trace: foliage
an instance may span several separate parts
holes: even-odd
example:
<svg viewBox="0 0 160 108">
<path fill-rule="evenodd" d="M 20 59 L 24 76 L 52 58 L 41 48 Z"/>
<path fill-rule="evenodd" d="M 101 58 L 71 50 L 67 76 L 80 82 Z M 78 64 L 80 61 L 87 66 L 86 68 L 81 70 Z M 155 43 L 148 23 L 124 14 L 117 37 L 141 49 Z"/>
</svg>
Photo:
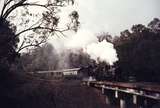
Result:
<svg viewBox="0 0 160 108">
<path fill-rule="evenodd" d="M 117 67 L 118 73 L 117 71 L 117 76 L 119 76 L 119 79 L 124 80 L 129 80 L 130 75 L 131 76 L 135 76 L 137 81 L 160 81 L 159 79 L 160 73 L 159 74 L 160 68 L 159 69 L 160 53 L 159 54 L 160 47 L 160 33 L 156 27 L 155 25 L 159 24 L 158 19 L 154 19 L 149 25 L 149 27 L 145 27 L 145 26 L 140 24 L 132 26 L 131 31 L 127 30 L 123 31 L 120 36 L 119 38 L 114 40 L 115 47 L 117 51 L 119 60 L 117 64 L 116 63 Z"/>
<path fill-rule="evenodd" d="M 40 71 L 47 70 L 55 70 L 57 68 L 58 60 L 56 52 L 54 48 L 51 44 L 46 43 L 46 45 L 45 43 L 42 47 L 34 49 L 32 52 L 28 53 L 23 53 L 20 60 L 20 65 L 19 63 L 20 68 L 26 72 Z"/>
<path fill-rule="evenodd" d="M 15 37 L 15 33 L 13 28 L 14 28 L 13 26 L 9 24 L 9 22 L 4 19 L 0 18 L 0 71 L 1 75 L 8 72 L 9 70 L 9 68 L 12 62 L 13 63 L 15 59 L 15 58 L 19 56 L 19 55 L 16 51 L 17 46 L 17 42 L 19 42 L 19 39 Z"/>
<path fill-rule="evenodd" d="M 70 15 L 71 20 L 67 26 L 63 28 L 59 28 L 58 25 L 60 21 L 60 17 L 59 14 L 62 8 L 70 4 L 73 5 L 75 1 L 71 0 L 44 0 L 43 3 L 36 1 L 32 2 L 29 0 L 3 0 L 2 4 L 2 9 L 0 13 L 0 18 L 3 19 L 8 20 L 8 21 L 13 23 L 15 28 L 15 38 L 20 37 L 20 41 L 18 49 L 16 49 L 18 53 L 19 52 L 29 47 L 35 47 L 39 46 L 47 41 L 48 37 L 57 35 L 64 35 L 63 32 L 69 30 L 73 29 L 72 30 L 76 31 L 78 26 L 79 26 L 79 22 L 78 20 L 79 16 L 77 12 L 75 11 L 73 11 Z M 31 11 L 34 9 L 38 10 L 36 11 L 38 12 Z"/>
<path fill-rule="evenodd" d="M 109 33 L 103 32 L 97 35 L 97 37 L 99 42 L 103 42 L 101 41 L 106 40 L 108 42 L 112 43 L 112 37 Z"/>
<path fill-rule="evenodd" d="M 76 53 L 70 52 L 69 56 L 70 66 L 70 67 L 74 68 L 79 67 L 84 67 L 92 64 L 90 63 L 92 62 L 90 58 L 89 59 L 89 55 L 85 54 L 80 50 L 81 51 L 79 51 Z"/>
<path fill-rule="evenodd" d="M 14 70 L 18 67 L 16 65 L 20 66 L 18 62 L 20 60 L 18 60 L 16 64 L 12 64 L 17 57 L 19 57 L 20 50 L 21 51 L 29 47 L 33 48 L 38 47 L 45 43 L 50 36 L 54 36 L 58 33 L 62 35 L 64 31 L 70 30 L 74 28 L 75 31 L 79 24 L 78 19 L 79 17 L 77 12 L 75 10 L 71 15 L 70 13 L 71 21 L 70 23 L 75 23 L 62 29 L 59 28 L 58 25 L 60 18 L 58 15 L 62 8 L 70 4 L 73 5 L 75 1 L 71 0 L 47 0 L 43 3 L 39 2 L 32 2 L 29 0 L 3 0 L 1 3 L 2 8 L 0 14 L 0 71 L 7 72 L 11 66 L 12 65 L 12 70 Z M 34 8 L 39 7 L 37 8 L 42 10 L 38 12 L 31 11 L 34 6 Z"/>
</svg>

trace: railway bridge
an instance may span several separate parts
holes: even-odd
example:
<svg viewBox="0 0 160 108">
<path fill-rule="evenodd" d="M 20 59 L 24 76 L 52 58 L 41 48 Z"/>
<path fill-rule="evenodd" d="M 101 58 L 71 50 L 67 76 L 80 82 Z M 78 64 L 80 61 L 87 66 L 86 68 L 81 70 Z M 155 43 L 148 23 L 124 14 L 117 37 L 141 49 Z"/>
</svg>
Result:
<svg viewBox="0 0 160 108">
<path fill-rule="evenodd" d="M 106 98 L 105 97 L 106 104 L 113 104 L 117 106 L 118 104 L 119 108 L 160 108 L 160 86 L 159 84 L 143 82 L 128 83 L 124 82 L 116 82 L 102 81 L 84 80 L 86 81 L 82 81 L 82 84 L 86 86 L 93 87 L 98 89 L 102 91 L 101 92 Z M 43 78 L 50 78 L 54 79 L 57 78 L 61 78 L 69 75 L 73 76 L 77 76 L 80 69 L 81 68 L 74 68 L 72 69 L 68 69 L 49 71 L 44 71 L 30 72 L 30 74 L 41 76 Z"/>
<path fill-rule="evenodd" d="M 146 83 L 145 82 L 141 83 L 130 83 L 116 82 L 98 81 L 83 81 L 83 85 L 87 85 L 87 86 L 96 88 L 101 90 L 103 95 L 107 96 L 106 97 L 106 104 L 115 104 L 119 106 L 119 108 L 160 108 L 160 87 L 158 84 Z"/>
</svg>

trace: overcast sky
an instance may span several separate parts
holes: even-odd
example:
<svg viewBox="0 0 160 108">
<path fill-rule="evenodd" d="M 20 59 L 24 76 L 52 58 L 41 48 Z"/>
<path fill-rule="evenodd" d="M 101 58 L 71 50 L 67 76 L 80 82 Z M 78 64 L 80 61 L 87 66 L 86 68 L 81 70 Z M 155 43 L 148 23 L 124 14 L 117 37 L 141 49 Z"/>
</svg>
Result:
<svg viewBox="0 0 160 108">
<path fill-rule="evenodd" d="M 149 22 L 155 17 L 156 17 L 160 18 L 160 0 L 77 0 L 76 5 L 78 12 L 79 10 L 80 17 L 81 27 L 88 30 L 96 32 L 101 32 L 103 31 L 108 32 L 113 35 L 118 35 L 120 31 L 122 31 L 129 28 L 134 24 L 140 24 L 138 23 L 145 24 L 145 25 Z"/>
<path fill-rule="evenodd" d="M 120 31 L 122 31 L 129 28 L 134 24 L 138 24 L 140 23 L 145 25 L 150 22 L 153 18 L 157 17 L 160 18 L 160 0 L 74 0 L 76 1 L 75 6 L 69 9 L 72 10 L 73 8 L 77 10 L 78 10 L 80 16 L 81 28 L 96 33 L 103 32 L 108 32 L 113 35 L 118 35 Z M 46 0 L 37 0 L 41 2 L 44 1 Z M 66 16 L 69 12 L 65 12 Z M 1 5 L 2 3 L 2 1 L 0 0 Z M 65 10 L 68 11 L 70 10 Z M 31 1 L 33 0 L 29 0 Z"/>
</svg>

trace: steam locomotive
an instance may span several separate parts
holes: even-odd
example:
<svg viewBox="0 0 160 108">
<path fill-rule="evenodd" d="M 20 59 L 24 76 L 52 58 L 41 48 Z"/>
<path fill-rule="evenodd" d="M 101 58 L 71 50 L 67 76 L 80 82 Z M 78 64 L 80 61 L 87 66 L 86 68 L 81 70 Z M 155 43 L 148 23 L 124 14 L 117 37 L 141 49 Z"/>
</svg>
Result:
<svg viewBox="0 0 160 108">
<path fill-rule="evenodd" d="M 116 79 L 115 74 L 115 68 L 111 66 L 107 65 L 100 65 L 98 64 L 96 65 L 92 66 L 94 65 L 85 66 L 81 67 L 79 71 L 79 73 L 83 74 L 83 77 L 87 77 L 91 76 L 95 78 L 97 80 L 105 80 L 112 81 L 116 80 L 115 77 Z"/>
</svg>

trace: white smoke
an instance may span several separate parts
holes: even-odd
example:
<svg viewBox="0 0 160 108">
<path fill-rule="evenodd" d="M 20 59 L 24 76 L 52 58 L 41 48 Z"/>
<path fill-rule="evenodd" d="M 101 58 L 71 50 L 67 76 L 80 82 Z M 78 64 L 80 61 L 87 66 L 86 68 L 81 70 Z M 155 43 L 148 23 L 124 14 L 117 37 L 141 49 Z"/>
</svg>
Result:
<svg viewBox="0 0 160 108">
<path fill-rule="evenodd" d="M 78 31 L 76 35 L 72 36 L 69 40 L 66 45 L 67 45 L 67 48 L 72 49 L 75 53 L 75 50 L 79 50 L 82 49 L 84 53 L 88 54 L 89 55 L 91 59 L 93 59 L 98 62 L 105 62 L 109 64 L 110 65 L 114 65 L 112 64 L 118 60 L 116 50 L 114 48 L 113 44 L 108 42 L 105 40 L 104 40 L 101 42 L 99 42 L 97 37 L 91 32 L 88 30 L 84 30 L 82 29 Z"/>
<path fill-rule="evenodd" d="M 65 54 L 67 54 L 64 56 L 59 58 L 63 59 L 61 63 L 59 64 L 67 64 L 64 62 L 68 61 L 68 65 L 69 63 L 67 55 L 70 55 L 67 52 L 68 51 L 73 52 L 71 53 L 79 54 L 77 53 L 82 52 L 89 55 L 91 59 L 95 60 L 97 63 L 101 62 L 105 62 L 109 64 L 110 65 L 114 65 L 112 64 L 118 60 L 116 50 L 114 48 L 113 44 L 104 40 L 101 42 L 98 41 L 98 39 L 94 33 L 93 33 L 88 30 L 81 29 L 75 34 L 73 34 L 69 36 L 65 39 L 63 39 L 57 38 L 59 39 L 53 42 L 53 41 L 50 43 L 54 44 L 55 49 L 57 49 L 57 53 L 58 51 L 60 56 L 61 55 L 63 54 L 60 54 L 66 52 Z M 66 67 L 65 65 L 64 67 Z M 63 62 L 65 63 L 62 63 Z"/>
<path fill-rule="evenodd" d="M 74 35 L 70 37 L 66 45 L 69 49 L 80 49 L 84 48 L 90 44 L 95 43 L 93 42 L 97 42 L 97 38 L 93 35 L 93 33 L 88 30 L 80 29 L 81 30 L 77 30 L 79 31 Z"/>
<path fill-rule="evenodd" d="M 97 62 L 102 61 L 103 61 L 111 65 L 118 60 L 116 51 L 113 46 L 113 44 L 108 42 L 105 40 L 101 41 L 103 42 L 93 43 L 87 46 L 86 47 L 84 51 L 85 52 L 90 55 L 91 59 L 93 59 L 97 61 Z"/>
<path fill-rule="evenodd" d="M 59 53 L 59 55 L 60 55 L 66 51 L 71 51 L 72 53 L 76 53 L 76 54 L 82 51 L 90 56 L 91 59 L 93 59 L 98 62 L 103 61 L 111 65 L 118 60 L 116 50 L 114 48 L 113 44 L 106 41 L 99 42 L 97 37 L 96 36 L 93 32 L 92 28 L 87 28 L 87 29 L 82 25 L 81 24 L 81 29 L 79 29 L 77 33 L 70 32 L 68 33 L 66 38 L 58 38 L 51 41 L 49 42 L 52 43 Z M 68 23 L 68 14 L 72 12 L 70 11 L 77 8 L 73 7 L 66 7 L 62 12 L 60 15 L 61 16 L 65 19 L 61 19 L 62 22 L 58 25 L 62 26 L 60 25 L 64 26 L 65 23 L 66 25 L 66 20 Z M 62 60 L 63 62 L 67 61 L 69 62 L 67 58 L 69 58 L 65 56 L 60 58 L 64 59 L 66 58 L 67 60 Z M 66 54 L 68 55 L 67 52 Z M 64 63 L 59 63 L 62 64 Z"/>
</svg>

